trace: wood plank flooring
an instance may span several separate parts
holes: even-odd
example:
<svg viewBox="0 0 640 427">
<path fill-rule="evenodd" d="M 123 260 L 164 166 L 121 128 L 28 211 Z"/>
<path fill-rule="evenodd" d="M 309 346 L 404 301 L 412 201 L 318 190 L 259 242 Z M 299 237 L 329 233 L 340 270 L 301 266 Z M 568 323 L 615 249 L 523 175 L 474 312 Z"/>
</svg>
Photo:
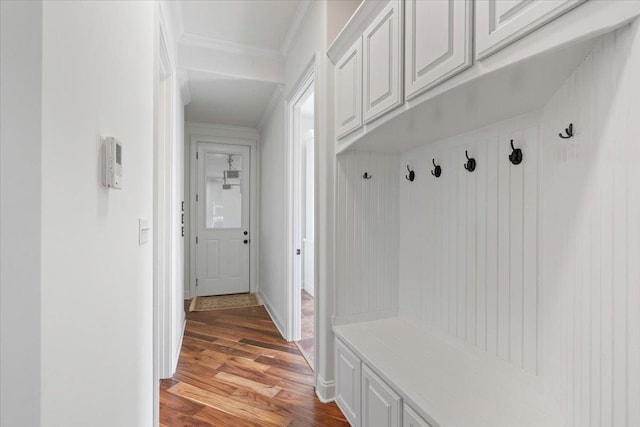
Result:
<svg viewBox="0 0 640 427">
<path fill-rule="evenodd" d="M 315 354 L 314 347 L 314 298 L 306 291 L 302 289 L 301 296 L 301 339 L 297 343 L 303 355 L 309 362 L 312 367 L 314 366 L 314 358 Z"/>
<path fill-rule="evenodd" d="M 349 426 L 348 422 L 334 403 L 322 404 L 315 395 L 313 384 L 313 373 L 295 345 L 283 340 L 262 306 L 206 312 L 187 312 L 187 322 L 183 344 L 176 373 L 173 378 L 161 381 L 160 392 L 160 427 L 249 426 Z"/>
</svg>

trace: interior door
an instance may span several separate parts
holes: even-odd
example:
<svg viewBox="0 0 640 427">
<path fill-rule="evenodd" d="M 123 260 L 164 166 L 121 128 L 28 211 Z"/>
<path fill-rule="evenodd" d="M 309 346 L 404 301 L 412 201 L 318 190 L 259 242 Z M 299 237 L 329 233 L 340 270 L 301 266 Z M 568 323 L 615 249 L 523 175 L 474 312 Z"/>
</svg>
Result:
<svg viewBox="0 0 640 427">
<path fill-rule="evenodd" d="M 197 216 L 196 255 L 196 296 L 248 293 L 250 289 L 250 249 L 250 147 L 207 143 L 199 143 L 197 159 L 197 192 L 196 196 Z"/>
</svg>

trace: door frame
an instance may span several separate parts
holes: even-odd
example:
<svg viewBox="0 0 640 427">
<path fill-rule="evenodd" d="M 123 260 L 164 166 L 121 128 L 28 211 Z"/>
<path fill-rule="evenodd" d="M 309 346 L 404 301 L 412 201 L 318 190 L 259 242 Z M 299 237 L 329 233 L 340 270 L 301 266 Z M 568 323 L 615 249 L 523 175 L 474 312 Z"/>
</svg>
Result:
<svg viewBox="0 0 640 427">
<path fill-rule="evenodd" d="M 198 143 L 204 143 L 243 146 L 248 146 L 250 150 L 250 201 L 249 212 L 250 222 L 249 226 L 250 234 L 249 290 L 252 294 L 258 292 L 258 259 L 259 237 L 259 211 L 258 158 L 259 154 L 257 140 L 247 139 L 201 135 L 192 135 L 189 142 L 190 146 L 189 160 L 190 164 L 190 184 L 189 205 L 190 216 L 189 239 L 190 250 L 189 281 L 189 290 L 192 297 L 196 297 L 196 268 L 197 254 L 196 250 L 197 216 L 196 196 L 197 190 L 197 177 L 198 169 L 196 157 Z"/>
<path fill-rule="evenodd" d="M 295 134 L 297 129 L 295 121 L 295 108 L 311 88 L 316 96 L 315 77 L 315 54 L 305 69 L 300 79 L 286 100 L 286 151 L 285 155 L 286 175 L 286 195 L 285 199 L 286 229 L 285 262 L 286 289 L 285 293 L 286 309 L 286 340 L 291 341 L 298 341 L 301 337 L 301 292 L 296 283 L 295 276 L 300 274 L 302 258 L 295 253 L 299 231 L 298 223 L 300 214 L 298 210 L 296 194 L 297 189 L 296 182 L 296 164 L 299 164 L 300 150 L 296 149 Z M 317 155 L 318 145 L 316 142 L 314 152 L 314 166 L 315 170 L 314 183 L 314 189 L 317 189 Z M 317 251 L 314 255 L 314 271 L 317 279 Z M 314 132 L 316 127 L 317 119 L 316 103 L 314 107 Z M 316 200 L 314 218 L 317 231 L 317 198 Z M 314 330 L 314 341 L 317 341 L 317 330 Z M 317 318 L 317 311 L 314 311 L 314 323 Z"/>
</svg>

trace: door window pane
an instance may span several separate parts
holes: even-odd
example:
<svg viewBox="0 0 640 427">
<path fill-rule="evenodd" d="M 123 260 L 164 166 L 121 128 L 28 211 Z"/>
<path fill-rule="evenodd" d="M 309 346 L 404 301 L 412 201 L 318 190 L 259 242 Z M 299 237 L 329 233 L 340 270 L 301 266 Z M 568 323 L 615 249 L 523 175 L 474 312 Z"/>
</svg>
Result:
<svg viewBox="0 0 640 427">
<path fill-rule="evenodd" d="M 206 214 L 205 224 L 207 229 L 230 228 L 240 228 L 242 224 L 242 194 L 241 190 L 242 176 L 242 156 L 238 154 L 229 154 L 207 153 L 205 159 L 205 168 L 206 174 L 205 179 L 206 189 L 205 200 L 206 206 L 205 210 Z"/>
</svg>

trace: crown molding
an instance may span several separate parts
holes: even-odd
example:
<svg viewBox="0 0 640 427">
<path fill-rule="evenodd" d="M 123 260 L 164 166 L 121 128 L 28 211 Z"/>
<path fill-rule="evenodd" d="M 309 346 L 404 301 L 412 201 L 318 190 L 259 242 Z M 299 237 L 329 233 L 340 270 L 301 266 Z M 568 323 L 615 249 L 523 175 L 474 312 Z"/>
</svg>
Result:
<svg viewBox="0 0 640 427">
<path fill-rule="evenodd" d="M 236 126 L 222 125 L 210 123 L 186 121 L 185 124 L 185 128 L 191 135 L 212 136 L 227 137 L 231 138 L 257 140 L 258 138 L 258 134 L 257 130 L 253 128 Z"/>
<path fill-rule="evenodd" d="M 285 37 L 282 44 L 281 51 L 283 57 L 286 57 L 290 50 L 293 42 L 298 35 L 302 25 L 312 8 L 313 0 L 303 0 L 300 4 L 292 21 Z"/>
<path fill-rule="evenodd" d="M 363 0 L 336 38 L 327 50 L 327 55 L 334 65 L 347 50 L 362 34 L 366 28 L 374 18 L 388 3 L 384 1 L 368 0 Z"/>
<path fill-rule="evenodd" d="M 242 56 L 265 58 L 278 62 L 283 62 L 284 58 L 281 52 L 277 50 L 264 48 L 228 41 L 216 39 L 192 33 L 185 33 L 180 40 L 180 45 L 192 46 L 199 47 L 216 51 L 234 54 Z"/>
<path fill-rule="evenodd" d="M 261 131 L 263 127 L 271 116 L 276 107 L 278 103 L 283 100 L 284 90 L 284 85 L 277 85 L 274 90 L 270 99 L 257 125 L 257 129 Z"/>
</svg>

